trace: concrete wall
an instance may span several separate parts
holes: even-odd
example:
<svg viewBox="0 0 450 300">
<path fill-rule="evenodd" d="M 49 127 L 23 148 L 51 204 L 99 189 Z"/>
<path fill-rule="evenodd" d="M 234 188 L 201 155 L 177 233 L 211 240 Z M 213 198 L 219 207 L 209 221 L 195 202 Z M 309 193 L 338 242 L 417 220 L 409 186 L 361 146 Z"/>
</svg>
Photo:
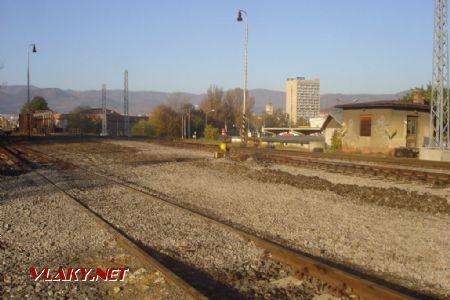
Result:
<svg viewBox="0 0 450 300">
<path fill-rule="evenodd" d="M 332 119 L 327 126 L 324 131 L 324 135 L 325 141 L 326 146 L 329 147 L 331 146 L 331 139 L 336 129 L 337 130 L 338 130 L 343 127 L 339 124 L 333 119 Z"/>
<path fill-rule="evenodd" d="M 425 144 L 424 146 L 424 139 L 425 137 L 429 137 L 430 133 L 430 114 L 421 112 L 419 114 L 418 134 L 417 145 L 418 148 L 426 146 Z"/>
<path fill-rule="evenodd" d="M 440 161 L 450 162 L 450 150 L 445 149 L 429 148 L 421 148 L 419 153 L 419 157 L 421 160 L 425 160 Z"/>
<path fill-rule="evenodd" d="M 347 127 L 347 134 L 342 138 L 343 150 L 348 152 L 353 151 L 360 151 L 366 153 L 391 153 L 393 148 L 406 147 L 407 123 L 407 116 L 418 116 L 416 147 L 421 147 L 425 136 L 429 135 L 429 113 L 410 111 L 406 111 L 387 109 L 356 109 L 354 110 L 344 110 L 343 115 L 343 119 L 344 127 Z M 360 136 L 360 115 L 370 115 L 372 119 L 371 123 L 371 136 Z M 396 131 L 396 135 L 390 140 L 386 132 L 386 128 L 391 134 Z"/>
</svg>

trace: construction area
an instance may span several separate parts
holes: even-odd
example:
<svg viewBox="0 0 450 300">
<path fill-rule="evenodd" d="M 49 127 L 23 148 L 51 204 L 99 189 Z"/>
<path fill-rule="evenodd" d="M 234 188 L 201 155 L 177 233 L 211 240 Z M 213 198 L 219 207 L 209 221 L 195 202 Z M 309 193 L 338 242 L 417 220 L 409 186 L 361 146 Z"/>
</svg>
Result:
<svg viewBox="0 0 450 300">
<path fill-rule="evenodd" d="M 76 298 L 218 299 L 449 299 L 450 292 L 450 165 L 410 159 L 376 159 L 305 153 L 269 149 L 233 148 L 225 157 L 214 159 L 218 146 L 140 139 L 46 139 L 4 142 L 0 151 L 0 202 L 1 294 L 8 298 Z M 32 281 L 29 271 L 33 267 L 47 267 L 55 269 L 61 266 L 105 267 L 125 266 L 130 270 L 124 281 L 111 283 Z"/>
</svg>

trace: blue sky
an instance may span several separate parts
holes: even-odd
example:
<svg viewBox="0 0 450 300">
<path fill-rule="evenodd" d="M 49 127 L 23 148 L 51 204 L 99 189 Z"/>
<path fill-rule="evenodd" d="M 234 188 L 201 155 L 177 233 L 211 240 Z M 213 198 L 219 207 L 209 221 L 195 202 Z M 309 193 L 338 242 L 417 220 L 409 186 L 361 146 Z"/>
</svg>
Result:
<svg viewBox="0 0 450 300">
<path fill-rule="evenodd" d="M 0 0 L 0 63 L 4 68 L 0 70 L 0 83 L 6 81 L 10 84 L 26 84 L 27 45 L 35 42 L 39 51 L 31 57 L 31 83 L 37 86 L 79 90 L 100 89 L 103 82 L 110 88 L 123 88 L 123 69 L 129 69 L 129 90 L 183 91 L 197 93 L 204 92 L 211 83 L 227 88 L 242 86 L 244 24 L 236 21 L 237 9 L 248 11 L 250 29 L 249 38 L 249 88 L 264 88 L 283 91 L 286 77 L 304 76 L 321 79 L 321 93 L 388 93 L 401 91 L 431 82 L 431 65 L 433 18 L 433 0 L 285 0 L 281 1 L 257 0 L 79 0 Z"/>
</svg>

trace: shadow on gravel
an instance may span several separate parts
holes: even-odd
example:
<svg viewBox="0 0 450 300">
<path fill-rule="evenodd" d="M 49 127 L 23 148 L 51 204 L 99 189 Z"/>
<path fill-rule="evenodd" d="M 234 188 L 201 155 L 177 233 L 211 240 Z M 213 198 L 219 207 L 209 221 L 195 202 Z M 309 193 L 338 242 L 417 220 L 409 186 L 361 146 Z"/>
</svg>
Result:
<svg viewBox="0 0 450 300">
<path fill-rule="evenodd" d="M 47 184 L 41 178 L 37 177 L 31 177 L 27 174 L 21 173 L 16 176 L 12 176 L 7 178 L 6 180 L 0 179 L 0 204 L 11 200 L 29 198 L 44 197 L 49 195 L 49 191 L 38 187 Z"/>
<path fill-rule="evenodd" d="M 155 249 L 139 241 L 132 238 L 119 228 L 109 222 L 96 213 L 92 212 L 95 214 L 105 222 L 126 237 L 145 251 L 151 256 L 157 260 L 190 285 L 202 293 L 202 294 L 211 299 L 222 299 L 226 300 L 233 299 L 250 299 L 232 287 L 216 280 L 209 274 L 201 270 L 197 269 L 169 256 L 161 253 Z"/>
<path fill-rule="evenodd" d="M 11 177 L 16 177 L 21 175 L 27 173 L 27 171 L 17 169 L 9 168 L 0 168 L 0 176 Z"/>
<path fill-rule="evenodd" d="M 165 159 L 157 160 L 159 159 L 153 160 L 147 160 L 135 161 L 127 163 L 128 164 L 132 166 L 136 166 L 155 165 L 169 163 L 189 162 L 201 161 L 205 160 L 203 158 L 199 159 L 200 158 L 174 158 L 172 159 Z"/>
<path fill-rule="evenodd" d="M 204 295 L 211 299 L 249 299 L 232 287 L 218 281 L 211 276 L 211 275 L 175 259 L 167 255 L 163 254 L 152 248 L 141 243 L 142 242 L 132 240 L 153 257 L 189 284 L 198 290 Z"/>
</svg>

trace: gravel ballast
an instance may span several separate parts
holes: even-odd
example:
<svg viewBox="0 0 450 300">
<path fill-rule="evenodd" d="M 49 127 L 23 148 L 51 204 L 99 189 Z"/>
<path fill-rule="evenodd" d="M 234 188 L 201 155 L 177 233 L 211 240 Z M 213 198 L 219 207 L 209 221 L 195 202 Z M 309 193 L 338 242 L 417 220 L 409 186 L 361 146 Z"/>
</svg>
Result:
<svg viewBox="0 0 450 300">
<path fill-rule="evenodd" d="M 55 180 L 56 184 L 78 199 L 156 256 L 164 264 L 170 268 L 175 269 L 176 273 L 208 296 L 214 299 L 251 299 L 255 298 L 300 299 L 312 299 L 317 296 L 330 292 L 328 286 L 311 278 L 300 280 L 294 278 L 290 270 L 267 258 L 267 254 L 253 244 L 220 227 L 146 195 L 113 183 L 103 178 L 87 175 L 83 170 L 47 170 L 44 175 Z"/>
<path fill-rule="evenodd" d="M 37 147 L 43 150 L 87 166 L 94 162 L 96 169 L 102 168 L 105 172 L 174 197 L 181 203 L 197 208 L 221 219 L 255 231 L 262 235 L 281 241 L 291 246 L 384 278 L 416 290 L 437 295 L 444 298 L 450 296 L 450 234 L 450 219 L 443 199 L 448 201 L 449 189 L 437 190 L 357 177 L 292 167 L 273 165 L 263 166 L 252 162 L 240 163 L 207 159 L 208 154 L 198 151 L 172 148 L 137 142 L 116 141 L 111 143 L 105 143 L 104 150 L 110 145 L 130 149 L 134 154 L 135 164 L 121 163 L 107 164 L 111 161 L 109 154 L 93 155 L 83 150 L 83 145 L 77 145 L 76 149 L 61 149 L 61 145 Z M 146 155 L 160 159 L 162 163 L 152 164 L 139 164 L 139 160 L 147 161 Z M 365 199 L 373 191 L 383 194 L 384 199 Z M 199 158 L 195 161 L 171 160 L 166 158 L 179 157 Z M 404 197 L 414 197 L 410 206 Z M 316 188 L 315 181 L 323 184 L 324 188 Z M 343 186 L 336 190 L 337 184 Z M 421 205 L 429 201 L 430 205 Z M 304 186 L 299 181 L 304 180 Z"/>
<path fill-rule="evenodd" d="M 155 296 L 151 299 L 185 299 L 181 291 L 167 283 L 162 274 L 150 266 L 144 266 L 117 245 L 113 237 L 101 228 L 76 206 L 72 204 L 70 199 L 34 172 L 16 176 L 0 176 L 0 298 L 7 299 L 87 299 L 144 298 L 149 293 Z M 42 280 L 33 281 L 30 271 L 31 266 L 40 269 L 47 267 L 53 272 L 60 268 L 66 269 L 70 267 L 94 268 L 123 267 L 131 268 L 123 282 L 46 282 Z"/>
</svg>

